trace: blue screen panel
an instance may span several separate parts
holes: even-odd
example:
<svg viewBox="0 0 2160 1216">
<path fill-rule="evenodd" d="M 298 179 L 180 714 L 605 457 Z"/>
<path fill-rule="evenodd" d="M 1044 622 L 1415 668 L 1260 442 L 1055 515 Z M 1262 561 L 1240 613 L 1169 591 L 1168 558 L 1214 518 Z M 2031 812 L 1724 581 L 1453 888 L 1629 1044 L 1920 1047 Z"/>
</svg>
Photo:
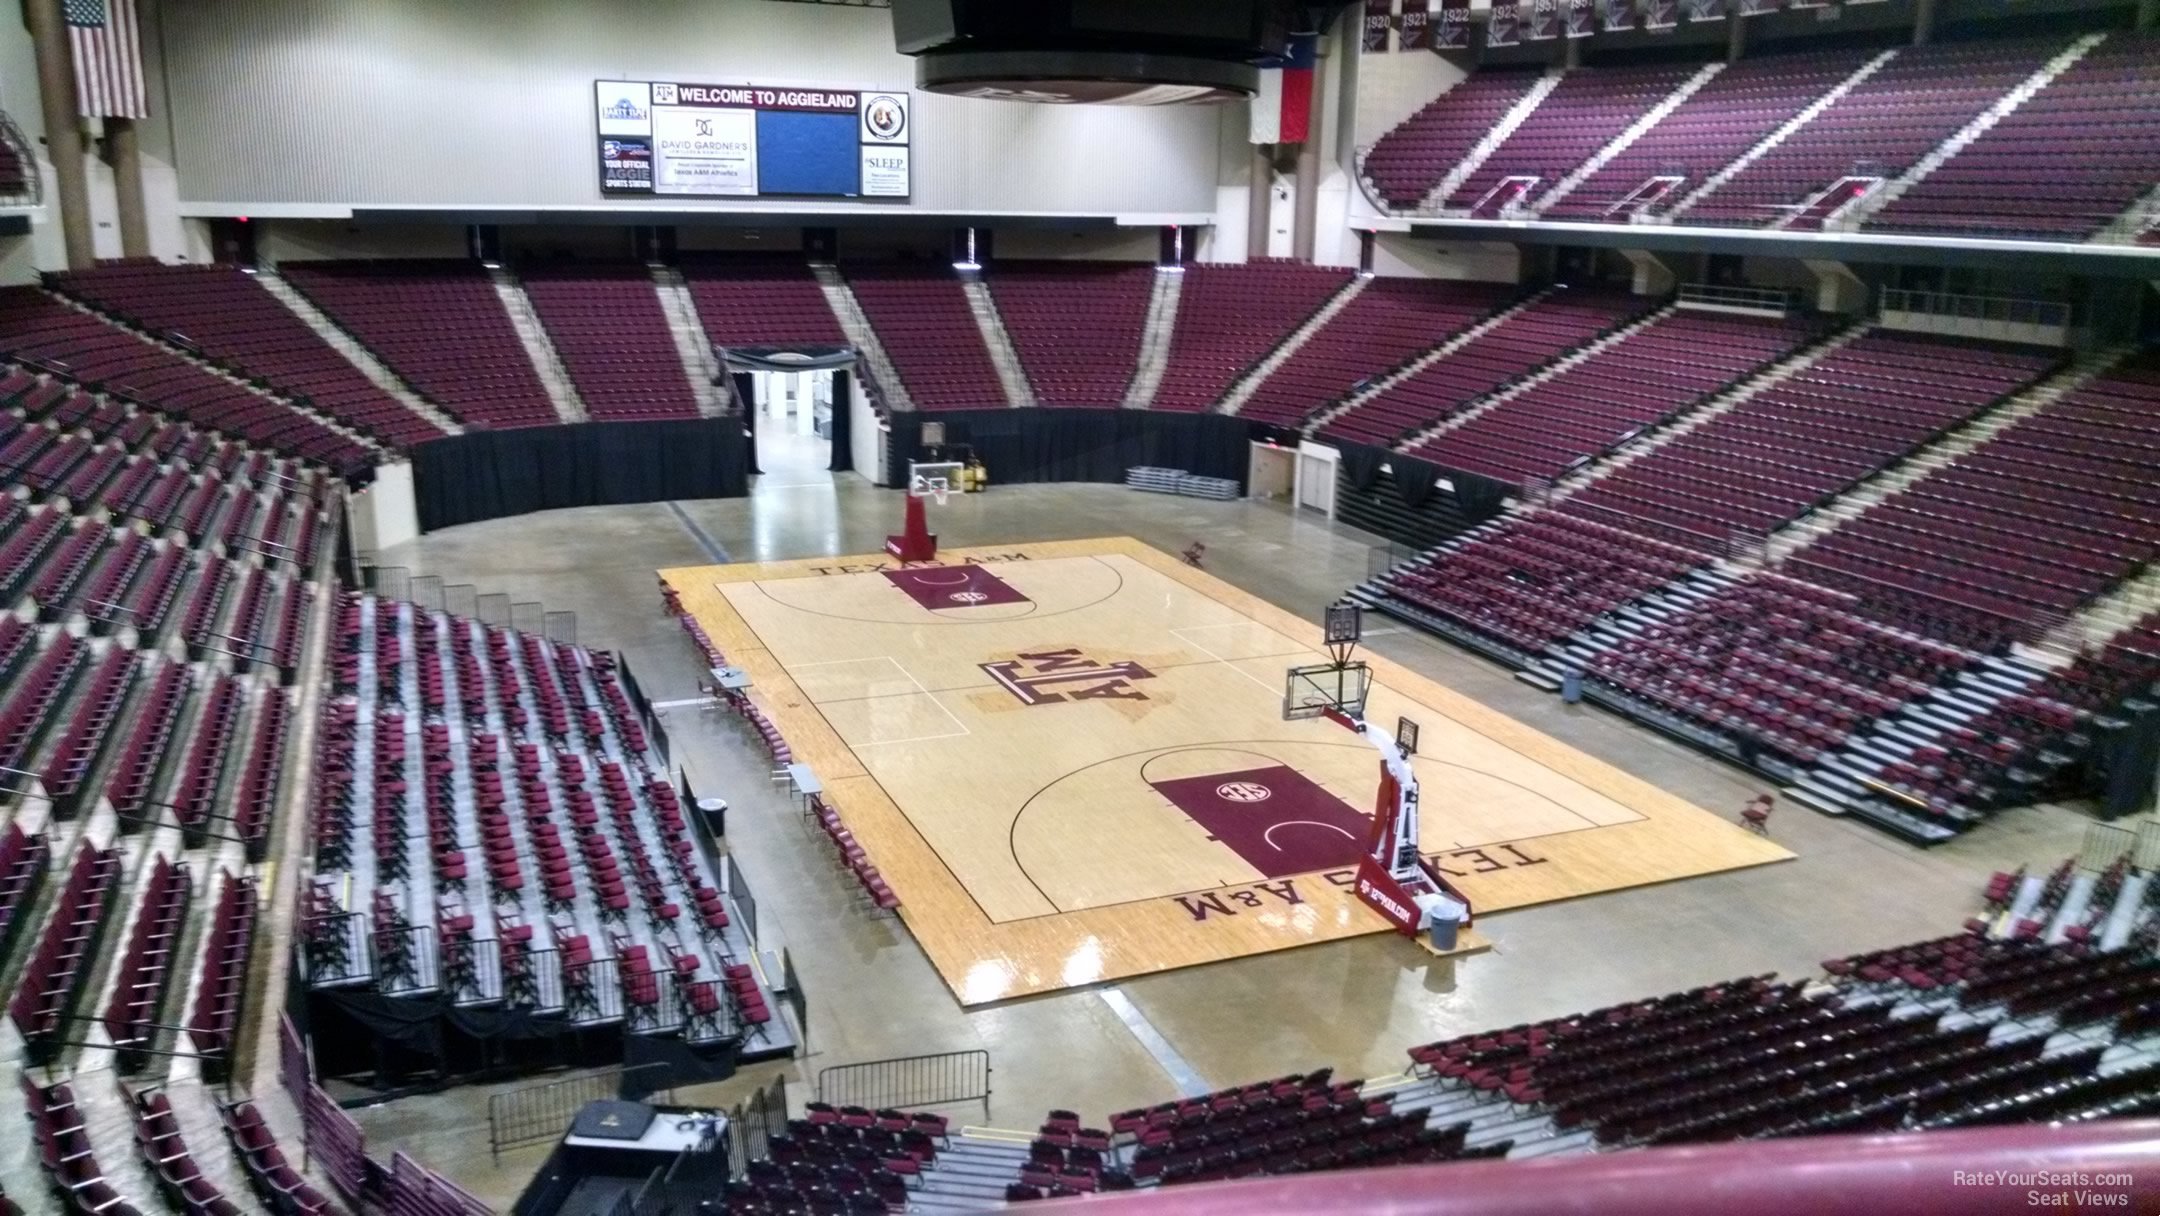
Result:
<svg viewBox="0 0 2160 1216">
<path fill-rule="evenodd" d="M 856 195 L 859 191 L 860 161 L 856 115 L 768 110 L 757 113 L 757 133 L 759 192 L 763 194 L 824 195 Z"/>
</svg>

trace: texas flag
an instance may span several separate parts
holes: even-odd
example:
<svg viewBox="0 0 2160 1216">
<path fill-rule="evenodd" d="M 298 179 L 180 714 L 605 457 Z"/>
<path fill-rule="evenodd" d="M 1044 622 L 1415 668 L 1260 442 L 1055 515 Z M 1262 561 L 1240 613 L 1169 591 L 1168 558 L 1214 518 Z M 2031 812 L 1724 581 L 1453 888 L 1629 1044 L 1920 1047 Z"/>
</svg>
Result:
<svg viewBox="0 0 2160 1216">
<path fill-rule="evenodd" d="M 1306 141 L 1314 82 L 1318 33 L 1291 34 L 1284 54 L 1276 59 L 1261 61 L 1259 93 L 1251 100 L 1250 141 L 1255 144 L 1294 144 Z"/>
</svg>

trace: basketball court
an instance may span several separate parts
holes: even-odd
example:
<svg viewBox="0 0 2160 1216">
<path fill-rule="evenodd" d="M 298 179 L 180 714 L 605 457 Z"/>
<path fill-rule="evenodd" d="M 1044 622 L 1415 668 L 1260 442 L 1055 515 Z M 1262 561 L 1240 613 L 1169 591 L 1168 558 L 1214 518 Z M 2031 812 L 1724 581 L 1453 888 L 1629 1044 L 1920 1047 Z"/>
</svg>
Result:
<svg viewBox="0 0 2160 1216">
<path fill-rule="evenodd" d="M 1389 930 L 1350 890 L 1374 803 L 1379 767 L 1372 746 L 1327 720 L 1284 721 L 1285 669 L 1324 661 L 1319 628 L 1135 540 L 1113 538 L 943 551 L 934 563 L 903 566 L 887 555 L 669 569 L 661 573 L 734 666 L 900 897 L 903 918 L 961 1002 L 969 1005 Z M 1408 716 L 1420 724 L 1421 848 L 1481 914 L 1786 859 L 1788 851 L 1377 656 L 1367 655 L 1373 678 L 1366 715 L 1377 724 Z M 1485 948 L 1473 929 L 1459 948 Z"/>
</svg>

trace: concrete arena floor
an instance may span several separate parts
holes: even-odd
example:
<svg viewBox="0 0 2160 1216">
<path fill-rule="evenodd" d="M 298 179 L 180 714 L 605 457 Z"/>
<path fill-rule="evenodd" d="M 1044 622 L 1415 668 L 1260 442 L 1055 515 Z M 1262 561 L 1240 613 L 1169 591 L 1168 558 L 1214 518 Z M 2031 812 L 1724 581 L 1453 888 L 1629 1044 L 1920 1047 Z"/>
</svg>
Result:
<svg viewBox="0 0 2160 1216">
<path fill-rule="evenodd" d="M 2053 864 L 2076 850 L 2088 818 L 2063 807 L 2014 811 L 1957 842 L 1924 852 L 1868 827 L 1784 805 L 1771 833 L 1800 856 L 1793 862 L 1492 916 L 1479 922 L 1498 949 L 1457 966 L 1385 935 L 1195 968 L 963 1012 L 899 923 L 868 917 L 850 897 L 826 846 L 772 787 L 750 739 L 721 715 L 688 707 L 664 711 L 676 754 L 696 788 L 730 798 L 729 841 L 758 900 L 762 936 L 791 953 L 810 1000 L 809 1055 L 678 1097 L 720 1105 L 782 1071 L 801 1101 L 821 1067 L 920 1053 L 986 1048 L 994 1066 L 991 1108 L 953 1108 L 959 1120 L 1030 1129 L 1055 1105 L 1090 1117 L 1199 1090 L 1331 1064 L 1343 1078 L 1399 1072 L 1407 1045 L 1758 972 L 1809 974 L 1823 958 L 1947 933 L 1975 909 L 1979 886 L 1995 868 Z M 897 494 L 771 454 L 751 498 L 559 511 L 450 529 L 378 555 L 380 563 L 577 613 L 579 642 L 623 652 L 654 702 L 694 696 L 698 662 L 676 622 L 660 612 L 653 570 L 722 560 L 754 561 L 875 552 L 900 516 Z M 1128 534 L 1173 552 L 1204 538 L 1210 572 L 1290 610 L 1311 615 L 1365 574 L 1376 538 L 1273 503 L 1185 501 L 1092 484 L 995 488 L 933 509 L 932 529 L 951 545 Z M 1376 619 L 1368 647 L 1715 812 L 1734 812 L 1767 785 L 1589 705 L 1570 706 L 1447 644 Z M 401 1147 L 455 1177 L 485 1201 L 506 1207 L 545 1156 L 546 1145 L 489 1159 L 484 1087 L 356 1110 L 377 1155 Z"/>
</svg>

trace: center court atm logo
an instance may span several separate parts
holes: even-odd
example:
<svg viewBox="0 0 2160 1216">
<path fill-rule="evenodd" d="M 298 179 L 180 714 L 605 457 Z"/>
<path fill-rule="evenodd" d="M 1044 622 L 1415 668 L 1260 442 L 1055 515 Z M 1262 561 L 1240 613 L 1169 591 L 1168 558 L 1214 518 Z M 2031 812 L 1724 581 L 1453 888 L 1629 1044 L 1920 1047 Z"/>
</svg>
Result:
<svg viewBox="0 0 2160 1216">
<path fill-rule="evenodd" d="M 1099 699 L 1142 701 L 1150 699 L 1132 686 L 1132 681 L 1153 679 L 1155 675 L 1131 660 L 1105 662 L 1090 658 L 1077 647 L 1052 651 L 1020 653 L 1014 660 L 980 664 L 980 668 L 1023 704 L 1032 707 L 1068 701 Z"/>
</svg>

